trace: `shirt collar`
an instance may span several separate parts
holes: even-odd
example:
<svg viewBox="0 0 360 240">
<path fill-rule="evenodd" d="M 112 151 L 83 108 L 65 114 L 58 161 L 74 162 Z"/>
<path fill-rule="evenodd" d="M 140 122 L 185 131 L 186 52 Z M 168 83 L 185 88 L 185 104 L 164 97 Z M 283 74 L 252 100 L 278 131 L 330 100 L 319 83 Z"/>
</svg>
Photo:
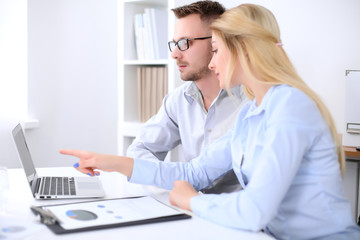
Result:
<svg viewBox="0 0 360 240">
<path fill-rule="evenodd" d="M 184 96 L 185 98 L 188 102 L 190 105 L 195 100 L 201 103 L 203 102 L 201 93 L 195 82 L 191 82 L 184 92 Z M 230 89 L 231 92 L 235 97 L 236 98 L 240 100 L 244 100 L 245 96 L 242 90 L 242 86 L 240 85 L 241 86 L 236 86 Z M 228 96 L 228 94 L 226 90 L 222 89 L 221 88 L 218 95 L 215 99 L 214 102 L 215 102 Z"/>
<path fill-rule="evenodd" d="M 187 100 L 189 104 L 192 104 L 194 100 L 196 100 L 201 99 L 201 95 L 200 91 L 195 83 L 196 82 L 191 82 L 185 90 L 184 92 L 184 96 L 186 100 Z"/>
<path fill-rule="evenodd" d="M 256 98 L 254 98 L 245 117 L 246 118 L 256 115 L 258 115 L 262 113 L 266 109 L 269 99 L 274 91 L 276 89 L 277 85 L 275 85 L 270 88 L 269 89 L 264 96 L 260 105 L 261 106 L 257 106 L 257 103 Z"/>
</svg>

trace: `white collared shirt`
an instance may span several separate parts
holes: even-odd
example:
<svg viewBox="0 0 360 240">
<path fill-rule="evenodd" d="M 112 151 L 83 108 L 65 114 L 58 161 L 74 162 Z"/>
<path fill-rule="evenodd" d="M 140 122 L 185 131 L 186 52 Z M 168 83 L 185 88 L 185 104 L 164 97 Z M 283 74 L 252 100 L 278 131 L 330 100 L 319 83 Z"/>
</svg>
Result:
<svg viewBox="0 0 360 240">
<path fill-rule="evenodd" d="M 158 113 L 146 122 L 139 132 L 136 138 L 127 151 L 127 156 L 136 158 L 160 160 L 164 160 L 168 152 L 180 144 L 182 144 L 184 155 L 184 160 L 189 161 L 197 156 L 212 143 L 224 135 L 234 124 L 241 108 L 249 101 L 243 92 L 241 87 L 236 87 L 231 89 L 233 97 L 229 96 L 226 91 L 221 90 L 218 95 L 209 108 L 207 112 L 204 106 L 201 93 L 194 82 L 185 82 L 184 84 L 165 97 L 162 105 Z"/>
</svg>

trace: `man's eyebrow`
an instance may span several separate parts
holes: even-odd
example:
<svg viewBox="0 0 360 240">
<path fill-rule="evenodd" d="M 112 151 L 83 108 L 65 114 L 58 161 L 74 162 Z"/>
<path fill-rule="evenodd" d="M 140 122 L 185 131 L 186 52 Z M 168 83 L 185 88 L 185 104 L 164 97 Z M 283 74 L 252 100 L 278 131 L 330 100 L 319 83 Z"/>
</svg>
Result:
<svg viewBox="0 0 360 240">
<path fill-rule="evenodd" d="M 179 37 L 178 40 L 185 39 L 191 39 L 191 37 L 183 36 L 181 37 Z M 174 39 L 171 40 L 176 42 L 176 40 Z"/>
</svg>

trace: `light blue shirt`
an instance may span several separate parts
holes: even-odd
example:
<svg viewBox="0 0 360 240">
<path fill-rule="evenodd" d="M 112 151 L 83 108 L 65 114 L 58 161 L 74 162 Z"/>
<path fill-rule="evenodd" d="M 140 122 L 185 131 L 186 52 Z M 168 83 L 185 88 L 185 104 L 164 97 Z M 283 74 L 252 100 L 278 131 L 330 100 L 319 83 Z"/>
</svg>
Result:
<svg viewBox="0 0 360 240">
<path fill-rule="evenodd" d="M 185 82 L 184 84 L 165 97 L 162 105 L 158 113 L 145 123 L 138 134 L 135 140 L 130 146 L 127 151 L 127 156 L 136 158 L 160 160 L 164 160 L 168 152 L 181 143 L 184 150 L 184 161 L 189 161 L 194 158 L 199 156 L 201 152 L 216 140 L 223 136 L 234 124 L 241 108 L 249 101 L 241 87 L 236 87 L 232 89 L 233 97 L 228 96 L 227 91 L 221 90 L 207 111 L 204 106 L 201 93 L 194 82 Z"/>
<path fill-rule="evenodd" d="M 271 87 L 264 97 L 260 106 L 256 106 L 256 100 L 246 106 L 241 112 L 235 127 L 222 138 L 215 142 L 204 154 L 188 163 L 175 163 L 157 162 L 135 159 L 133 172 L 130 181 L 135 183 L 152 184 L 172 190 L 174 180 L 187 180 L 198 190 L 206 186 L 230 169 L 233 168 L 240 182 L 244 189 L 233 193 L 216 195 L 212 194 L 201 195 L 191 198 L 191 209 L 197 215 L 217 223 L 230 227 L 253 231 L 264 230 L 278 239 L 305 239 L 316 238 L 347 231 L 360 237 L 360 232 L 353 222 L 349 203 L 344 196 L 340 171 L 333 139 L 329 129 L 314 103 L 304 94 L 298 90 L 285 85 Z"/>
</svg>

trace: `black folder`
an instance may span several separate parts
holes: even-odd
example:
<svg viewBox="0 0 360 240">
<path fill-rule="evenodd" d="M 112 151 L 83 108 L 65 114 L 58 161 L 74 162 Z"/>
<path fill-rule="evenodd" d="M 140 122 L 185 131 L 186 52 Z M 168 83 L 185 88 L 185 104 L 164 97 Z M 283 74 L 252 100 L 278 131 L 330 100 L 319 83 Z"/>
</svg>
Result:
<svg viewBox="0 0 360 240">
<path fill-rule="evenodd" d="M 71 229 L 66 229 L 62 227 L 61 220 L 53 212 L 46 210 L 52 207 L 62 206 L 66 206 L 71 207 L 76 204 L 85 204 L 93 203 L 100 204 L 106 204 L 106 202 L 112 200 L 118 201 L 120 205 L 122 200 L 137 199 L 146 197 L 151 198 L 147 196 L 139 196 L 141 197 L 120 198 L 90 201 L 51 205 L 37 206 L 31 206 L 31 209 L 34 214 L 40 216 L 40 221 L 44 224 L 56 234 L 61 234 L 88 231 L 103 229 L 118 227 L 122 227 L 143 224 L 162 222 L 169 221 L 185 219 L 191 218 L 191 216 L 172 207 L 160 202 L 153 198 L 165 208 L 170 208 L 177 213 L 174 213 L 167 215 L 152 217 L 147 216 L 143 218 L 132 221 L 122 221 L 116 222 L 109 224 L 104 224 L 94 225 L 86 227 L 82 227 Z"/>
</svg>

